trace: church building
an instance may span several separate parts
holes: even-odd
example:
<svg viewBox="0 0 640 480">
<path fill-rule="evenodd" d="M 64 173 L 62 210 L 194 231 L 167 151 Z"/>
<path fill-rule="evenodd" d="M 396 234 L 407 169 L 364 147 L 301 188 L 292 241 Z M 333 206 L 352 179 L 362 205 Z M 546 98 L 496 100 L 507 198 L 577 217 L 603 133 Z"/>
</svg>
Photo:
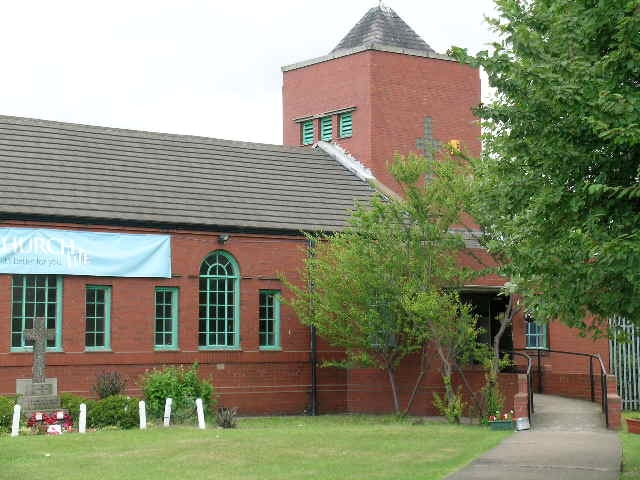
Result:
<svg viewBox="0 0 640 480">
<path fill-rule="evenodd" d="M 435 51 L 390 8 L 372 7 L 328 55 L 283 67 L 283 145 L 270 145 L 0 116 L 0 350 L 0 394 L 15 394 L 16 379 L 31 377 L 32 345 L 24 331 L 33 327 L 33 319 L 42 316 L 53 333 L 48 341 L 47 376 L 57 378 L 59 391 L 88 395 L 98 373 L 116 370 L 130 379 L 129 393 L 140 395 L 136 380 L 150 368 L 200 363 L 202 376 L 211 378 L 223 406 L 238 407 L 242 414 L 321 412 L 383 412 L 391 410 L 391 395 L 380 371 L 320 368 L 317 363 L 339 352 L 321 339 L 316 339 L 281 300 L 286 293 L 281 276 L 300 283 L 300 270 L 309 247 L 303 232 L 337 231 L 344 227 L 355 201 L 368 202 L 376 192 L 397 188 L 387 168 L 395 154 L 429 153 L 447 144 L 476 156 L 481 152 L 480 127 L 471 110 L 480 103 L 479 71 Z M 608 341 L 585 339 L 563 325 L 542 326 L 520 315 L 506 339 L 505 349 L 521 349 L 540 359 L 546 391 L 587 398 L 589 390 L 585 358 L 550 353 L 548 349 L 599 354 L 609 368 Z M 491 274 L 466 287 L 463 295 L 473 304 L 488 339 L 497 327 L 495 316 L 505 309 L 505 299 L 498 294 L 506 279 Z M 413 413 L 433 414 L 432 395 L 442 387 L 436 371 L 422 382 Z M 516 373 L 501 380 L 509 403 L 520 390 Z M 480 258 L 490 260 L 472 233 L 466 233 L 467 246 Z M 403 394 L 408 394 L 415 365 L 407 364 L 401 378 Z M 480 369 L 470 374 L 476 388 L 483 382 Z"/>
</svg>

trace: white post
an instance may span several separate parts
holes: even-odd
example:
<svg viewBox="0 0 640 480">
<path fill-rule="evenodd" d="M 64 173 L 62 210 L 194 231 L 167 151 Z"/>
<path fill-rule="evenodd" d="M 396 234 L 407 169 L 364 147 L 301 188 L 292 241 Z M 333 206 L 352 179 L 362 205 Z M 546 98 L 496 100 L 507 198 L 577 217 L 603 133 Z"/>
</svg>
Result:
<svg viewBox="0 0 640 480">
<path fill-rule="evenodd" d="M 142 430 L 146 429 L 147 425 L 146 420 L 146 407 L 145 403 L 142 399 L 140 402 L 139 400 L 139 411 L 140 425 L 140 429 Z"/>
<path fill-rule="evenodd" d="M 86 416 L 87 412 L 86 405 L 85 403 L 81 403 L 79 407 L 80 408 L 79 413 L 79 419 L 78 432 L 84 434 L 86 431 Z"/>
<path fill-rule="evenodd" d="M 171 410 L 172 404 L 172 398 L 166 398 L 164 413 L 163 421 L 164 425 L 164 427 L 169 427 L 170 425 Z"/>
<path fill-rule="evenodd" d="M 205 429 L 205 423 L 203 407 L 202 399 L 197 397 L 196 402 L 197 414 L 198 424 L 198 428 L 201 429 Z"/>
<path fill-rule="evenodd" d="M 12 436 L 18 436 L 19 434 L 19 427 L 21 411 L 21 406 L 17 403 L 14 407 L 12 420 L 11 435 Z"/>
</svg>

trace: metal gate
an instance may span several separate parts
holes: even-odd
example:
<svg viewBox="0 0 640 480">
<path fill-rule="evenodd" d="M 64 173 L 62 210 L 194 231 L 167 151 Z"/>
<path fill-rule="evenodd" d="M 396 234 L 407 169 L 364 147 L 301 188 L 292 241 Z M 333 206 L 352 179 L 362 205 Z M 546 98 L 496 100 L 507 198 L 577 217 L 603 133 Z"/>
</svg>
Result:
<svg viewBox="0 0 640 480">
<path fill-rule="evenodd" d="M 611 366 L 617 378 L 618 384 L 618 392 L 623 402 L 623 409 L 628 410 L 640 410 L 640 329 L 634 327 L 631 323 L 621 319 L 611 320 L 612 325 L 618 327 L 619 331 L 624 332 L 628 342 L 618 341 L 619 334 L 615 334 L 610 341 Z"/>
</svg>

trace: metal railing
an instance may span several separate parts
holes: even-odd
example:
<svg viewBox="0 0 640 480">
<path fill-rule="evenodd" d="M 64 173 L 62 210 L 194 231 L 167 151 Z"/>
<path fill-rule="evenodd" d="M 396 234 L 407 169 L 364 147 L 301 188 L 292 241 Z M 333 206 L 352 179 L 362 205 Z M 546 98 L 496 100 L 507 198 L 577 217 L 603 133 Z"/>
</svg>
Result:
<svg viewBox="0 0 640 480">
<path fill-rule="evenodd" d="M 640 410 L 640 328 L 636 327 L 633 323 L 621 318 L 615 318 L 610 321 L 614 334 L 610 341 L 611 362 L 610 367 L 617 378 L 618 392 L 622 400 L 624 409 L 631 410 Z M 624 338 L 621 338 L 621 334 L 624 334 Z"/>
<path fill-rule="evenodd" d="M 537 362 L 538 384 L 540 389 L 540 393 L 544 393 L 544 368 L 542 367 L 541 358 L 544 353 L 550 353 L 570 355 L 585 357 L 589 358 L 590 397 L 591 402 L 596 402 L 594 360 L 597 360 L 600 368 L 600 402 L 605 419 L 607 429 L 609 426 L 607 389 L 608 391 L 607 371 L 600 354 L 591 354 L 579 352 L 572 352 L 549 349 L 537 349 Z M 513 352 L 520 351 L 526 351 L 531 352 L 531 349 L 513 349 Z"/>
</svg>

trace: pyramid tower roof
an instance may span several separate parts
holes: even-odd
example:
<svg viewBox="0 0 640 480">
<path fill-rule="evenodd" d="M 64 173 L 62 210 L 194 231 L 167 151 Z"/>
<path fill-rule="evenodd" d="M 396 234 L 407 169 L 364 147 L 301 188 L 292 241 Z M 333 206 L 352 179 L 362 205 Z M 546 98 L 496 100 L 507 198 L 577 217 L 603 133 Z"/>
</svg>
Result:
<svg viewBox="0 0 640 480">
<path fill-rule="evenodd" d="M 375 45 L 406 50 L 421 51 L 427 53 L 436 53 L 392 8 L 381 5 L 369 10 L 357 23 L 330 53 L 334 54 L 342 51 Z"/>
</svg>

